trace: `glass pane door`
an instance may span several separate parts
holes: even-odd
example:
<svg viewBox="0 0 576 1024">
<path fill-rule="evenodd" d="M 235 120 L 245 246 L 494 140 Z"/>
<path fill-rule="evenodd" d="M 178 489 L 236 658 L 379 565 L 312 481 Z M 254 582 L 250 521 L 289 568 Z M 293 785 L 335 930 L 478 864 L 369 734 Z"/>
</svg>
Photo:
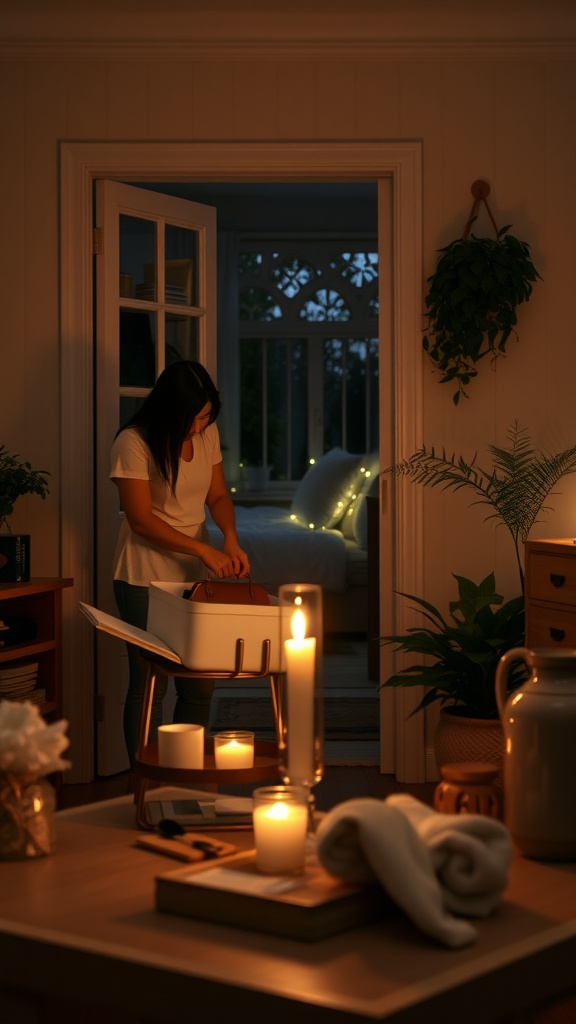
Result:
<svg viewBox="0 0 576 1024">
<path fill-rule="evenodd" d="M 120 362 L 119 373 L 120 423 L 125 422 L 124 410 L 131 414 L 143 394 L 135 394 L 133 389 L 150 389 L 164 366 L 181 359 L 200 360 L 202 322 L 206 315 L 206 306 L 199 304 L 202 296 L 199 260 L 202 250 L 200 231 L 158 219 L 149 219 L 121 213 L 119 217 L 119 257 L 118 274 L 120 306 L 118 328 Z"/>
<path fill-rule="evenodd" d="M 96 443 L 95 510 L 96 603 L 99 609 L 118 616 L 112 592 L 112 562 L 121 515 L 116 488 L 109 481 L 109 453 L 116 431 L 137 409 L 166 365 L 180 359 L 200 360 L 216 380 L 216 216 L 213 208 L 113 182 L 96 183 L 96 222 L 102 236 L 102 251 L 96 256 Z M 121 728 L 123 701 L 127 683 L 125 644 L 99 633 L 97 637 L 99 720 L 98 727 L 98 773 L 105 775 L 124 770 L 128 765 Z"/>
</svg>

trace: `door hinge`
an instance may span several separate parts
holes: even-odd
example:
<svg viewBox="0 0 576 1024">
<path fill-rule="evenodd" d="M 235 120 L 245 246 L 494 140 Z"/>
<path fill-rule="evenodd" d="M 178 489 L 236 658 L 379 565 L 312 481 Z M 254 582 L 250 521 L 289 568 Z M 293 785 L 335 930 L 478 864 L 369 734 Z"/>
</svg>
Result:
<svg viewBox="0 0 576 1024">
<path fill-rule="evenodd" d="M 105 697 L 101 694 L 96 694 L 95 707 L 96 721 L 100 723 L 104 722 L 105 710 Z"/>
<path fill-rule="evenodd" d="M 103 233 L 101 227 L 93 227 L 93 246 L 92 253 L 95 255 L 99 255 L 103 253 Z"/>
</svg>

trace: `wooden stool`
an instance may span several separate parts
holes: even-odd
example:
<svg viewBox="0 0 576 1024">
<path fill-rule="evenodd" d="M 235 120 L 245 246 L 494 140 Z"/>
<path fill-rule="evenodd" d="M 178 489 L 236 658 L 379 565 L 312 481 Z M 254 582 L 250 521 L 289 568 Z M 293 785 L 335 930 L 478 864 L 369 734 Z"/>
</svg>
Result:
<svg viewBox="0 0 576 1024">
<path fill-rule="evenodd" d="M 255 741 L 254 767 L 243 769 L 216 769 L 212 737 L 205 738 L 204 769 L 179 769 L 164 767 L 158 763 L 158 743 L 148 743 L 154 690 L 157 675 L 169 675 L 177 678 L 235 680 L 269 677 L 272 704 L 277 737 L 282 735 L 281 712 L 281 691 L 284 673 L 270 673 L 270 640 L 263 641 L 261 670 L 257 673 L 242 671 L 244 640 L 237 639 L 234 671 L 197 671 L 188 669 L 172 661 L 145 650 L 140 650 L 140 657 L 147 667 L 138 748 L 135 758 L 135 785 L 134 800 L 136 807 L 136 819 L 139 829 L 154 830 L 146 812 L 146 793 L 150 781 L 168 783 L 177 786 L 186 786 L 219 783 L 269 782 L 279 775 L 278 741 Z"/>
<path fill-rule="evenodd" d="M 499 772 L 498 766 L 487 763 L 465 762 L 445 764 L 439 768 L 443 779 L 436 788 L 434 796 L 434 807 L 438 812 L 457 814 L 463 813 L 480 814 L 501 819 L 502 813 L 500 799 L 494 784 Z"/>
</svg>

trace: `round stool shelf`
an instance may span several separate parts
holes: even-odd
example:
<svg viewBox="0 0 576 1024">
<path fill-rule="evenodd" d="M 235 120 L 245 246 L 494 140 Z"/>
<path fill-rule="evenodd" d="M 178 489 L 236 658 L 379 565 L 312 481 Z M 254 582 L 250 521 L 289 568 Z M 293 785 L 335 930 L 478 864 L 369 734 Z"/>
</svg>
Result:
<svg viewBox="0 0 576 1024">
<path fill-rule="evenodd" d="M 277 744 L 271 741 L 255 740 L 254 753 L 254 764 L 252 768 L 224 769 L 217 769 L 215 765 L 213 739 L 208 737 L 205 742 L 204 768 L 200 769 L 179 769 L 162 766 L 158 762 L 158 743 L 147 744 L 141 756 L 135 758 L 135 772 L 145 778 L 157 780 L 176 785 L 211 783 L 234 784 L 267 781 L 279 774 L 279 757 Z"/>
<path fill-rule="evenodd" d="M 279 758 L 277 742 L 255 740 L 254 767 L 238 769 L 217 769 L 215 765 L 213 745 L 213 738 L 207 737 L 205 741 L 204 769 L 177 769 L 158 765 L 158 743 L 147 744 L 136 758 L 134 767 L 136 780 L 135 791 L 136 821 L 139 828 L 147 830 L 153 829 L 146 812 L 146 793 L 149 783 L 160 782 L 175 786 L 189 787 L 195 784 L 200 787 L 209 784 L 236 784 L 270 782 L 279 776 Z"/>
<path fill-rule="evenodd" d="M 202 678 L 225 679 L 232 681 L 247 678 L 269 676 L 271 698 L 277 734 L 280 734 L 279 723 L 280 693 L 283 675 L 269 671 L 269 657 L 270 641 L 265 642 L 262 668 L 259 674 L 242 672 L 243 639 L 237 639 L 237 666 L 234 672 L 209 671 L 201 672 L 185 668 L 150 652 L 140 651 L 141 657 L 146 667 L 146 677 L 138 749 L 134 760 L 136 820 L 138 827 L 145 829 L 153 828 L 146 815 L 146 792 L 150 783 L 161 782 L 174 786 L 209 785 L 270 782 L 280 777 L 279 765 L 280 761 L 277 742 L 255 740 L 253 767 L 242 769 L 217 769 L 215 765 L 213 737 L 205 737 L 203 769 L 176 769 L 160 765 L 158 761 L 158 744 L 148 742 L 153 699 L 157 675 L 167 674 L 179 678 L 194 680 Z"/>
</svg>

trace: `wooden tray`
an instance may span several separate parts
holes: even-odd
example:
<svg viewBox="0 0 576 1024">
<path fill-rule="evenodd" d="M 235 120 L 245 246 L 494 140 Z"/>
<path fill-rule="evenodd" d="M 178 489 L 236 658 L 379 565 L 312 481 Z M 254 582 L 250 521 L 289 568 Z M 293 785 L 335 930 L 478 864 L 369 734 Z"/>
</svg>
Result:
<svg viewBox="0 0 576 1024">
<path fill-rule="evenodd" d="M 255 851 L 251 850 L 226 859 L 221 865 L 211 861 L 161 874 L 155 878 L 155 904 L 157 910 L 181 916 L 268 933 L 304 941 L 317 941 L 338 933 L 379 919 L 392 912 L 392 902 L 380 886 L 360 887 L 348 885 L 332 877 L 314 859 L 300 876 L 266 876 L 257 871 L 255 865 Z"/>
</svg>

